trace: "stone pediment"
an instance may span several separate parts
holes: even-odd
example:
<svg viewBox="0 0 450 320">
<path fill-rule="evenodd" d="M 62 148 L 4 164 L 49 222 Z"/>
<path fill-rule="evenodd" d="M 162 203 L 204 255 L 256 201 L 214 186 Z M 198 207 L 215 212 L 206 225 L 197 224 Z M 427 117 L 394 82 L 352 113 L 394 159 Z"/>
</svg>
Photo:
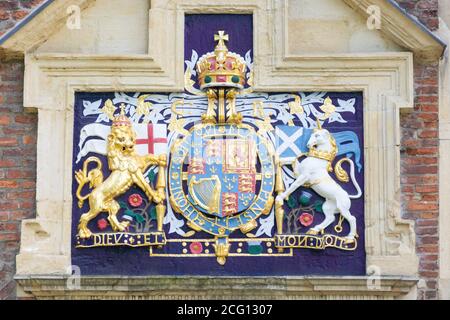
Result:
<svg viewBox="0 0 450 320">
<path fill-rule="evenodd" d="M 416 59 L 425 60 L 435 60 L 441 57 L 446 46 L 443 42 L 416 19 L 409 15 L 392 0 L 344 0 L 342 1 L 355 11 L 361 18 L 369 18 L 371 6 L 376 6 L 380 9 L 381 25 L 380 32 L 388 39 L 397 45 L 403 50 L 408 50 L 415 54 Z M 62 0 L 58 1 L 48 0 L 36 9 L 28 16 L 7 33 L 0 38 L 0 54 L 9 57 L 23 57 L 26 52 L 30 52 L 39 47 L 59 32 L 66 23 L 68 15 L 68 7 L 77 6 L 82 10 L 96 6 L 97 0 Z M 269 1 L 267 9 L 281 6 L 288 9 L 289 1 Z M 152 10 L 167 6 L 157 1 L 153 1 L 146 5 Z M 225 8 L 219 4 L 210 10 L 215 13 Z M 336 1 L 327 1 L 324 5 L 330 3 Z M 150 22 L 150 29 L 154 25 Z M 367 42 L 373 41 L 370 37 Z M 341 32 L 337 27 L 336 32 Z"/>
</svg>

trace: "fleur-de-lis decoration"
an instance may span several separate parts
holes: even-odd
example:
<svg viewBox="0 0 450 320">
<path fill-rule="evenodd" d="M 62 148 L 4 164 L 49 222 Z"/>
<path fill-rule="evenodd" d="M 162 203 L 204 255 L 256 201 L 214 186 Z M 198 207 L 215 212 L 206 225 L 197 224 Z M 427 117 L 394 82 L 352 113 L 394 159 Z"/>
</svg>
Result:
<svg viewBox="0 0 450 320">
<path fill-rule="evenodd" d="M 244 203 L 242 204 L 247 205 L 251 199 L 251 195 L 249 195 L 241 194 L 239 197 L 239 199 Z"/>
<path fill-rule="evenodd" d="M 189 133 L 189 131 L 188 131 L 184 128 L 185 122 L 183 119 L 176 119 L 176 117 L 172 117 L 172 119 L 171 119 L 168 127 L 169 131 L 174 131 L 178 132 L 183 135 L 188 135 Z"/>
<path fill-rule="evenodd" d="M 263 121 L 259 120 L 256 120 L 256 125 L 257 125 L 259 129 L 258 133 L 263 134 L 275 130 L 271 123 L 271 119 L 270 116 L 266 116 Z"/>
<path fill-rule="evenodd" d="M 145 102 L 145 98 L 146 99 L 151 95 L 143 95 L 138 98 L 137 109 L 136 107 L 136 112 L 139 116 L 143 116 L 143 115 L 147 116 L 150 112 L 150 110 L 153 106 L 153 104 L 149 102 Z"/>
<path fill-rule="evenodd" d="M 329 118 L 336 110 L 336 106 L 335 105 L 334 106 L 330 97 L 328 97 L 324 100 L 324 104 L 323 105 L 319 107 L 325 114 L 323 116 L 320 120 L 325 120 Z"/>
<path fill-rule="evenodd" d="M 258 132 L 262 134 L 274 130 L 274 128 L 271 123 L 271 119 L 270 116 L 266 116 L 264 112 L 264 105 L 262 101 L 258 101 L 253 103 L 253 113 L 254 117 L 258 117 L 264 119 L 262 120 L 256 120 L 255 123 L 259 130 Z"/>
<path fill-rule="evenodd" d="M 303 113 L 304 111 L 304 110 L 301 104 L 301 100 L 300 96 L 296 95 L 294 97 L 295 100 L 288 103 L 288 105 L 290 109 L 290 113 L 293 115 L 299 115 Z"/>
<path fill-rule="evenodd" d="M 265 117 L 264 110 L 263 102 L 262 101 L 258 101 L 253 103 L 253 116 L 256 117 L 264 118 Z"/>
<path fill-rule="evenodd" d="M 178 118 L 178 116 L 183 116 L 183 113 L 177 110 L 177 106 L 179 105 L 183 105 L 184 101 L 182 100 L 178 100 L 180 101 L 176 101 L 172 104 L 171 109 L 172 115 L 168 127 L 169 131 L 174 131 L 179 133 L 185 136 L 189 134 L 189 131 L 184 128 L 185 124 L 185 120 L 181 118 Z"/>
<path fill-rule="evenodd" d="M 236 177 L 233 176 L 233 178 L 224 177 L 224 179 L 223 179 L 225 183 L 227 183 L 231 185 L 231 183 L 235 183 L 237 182 Z"/>
<path fill-rule="evenodd" d="M 105 115 L 107 115 L 110 120 L 113 120 L 114 118 L 114 114 L 117 108 L 114 105 L 112 101 L 113 100 L 108 99 L 105 103 L 105 104 L 101 110 Z"/>
</svg>

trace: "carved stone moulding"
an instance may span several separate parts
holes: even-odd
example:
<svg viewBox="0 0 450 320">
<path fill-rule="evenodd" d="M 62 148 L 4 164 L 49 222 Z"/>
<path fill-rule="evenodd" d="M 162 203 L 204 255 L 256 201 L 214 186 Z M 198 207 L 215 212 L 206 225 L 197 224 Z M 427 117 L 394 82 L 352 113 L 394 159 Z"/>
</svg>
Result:
<svg viewBox="0 0 450 320">
<path fill-rule="evenodd" d="M 383 277 L 379 278 L 365 277 L 284 277 L 210 277 L 195 276 L 185 277 L 181 276 L 137 277 L 115 277 L 87 276 L 80 278 L 78 284 L 76 278 L 65 276 L 17 276 L 16 279 L 27 294 L 31 294 L 38 299 L 100 299 L 123 300 L 151 300 L 170 299 L 195 300 L 208 299 L 260 299 L 264 300 L 285 299 L 362 299 L 366 300 L 389 299 L 408 299 L 412 288 L 417 285 L 418 279 L 411 277 Z"/>
</svg>

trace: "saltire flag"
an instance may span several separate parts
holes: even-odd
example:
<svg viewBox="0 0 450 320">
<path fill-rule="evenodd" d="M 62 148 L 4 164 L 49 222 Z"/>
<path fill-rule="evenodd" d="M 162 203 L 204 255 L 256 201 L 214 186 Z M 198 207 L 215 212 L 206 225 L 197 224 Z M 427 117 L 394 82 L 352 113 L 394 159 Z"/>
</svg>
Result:
<svg viewBox="0 0 450 320">
<path fill-rule="evenodd" d="M 276 152 L 281 160 L 289 161 L 293 160 L 303 153 L 308 152 L 307 143 L 311 136 L 313 130 L 300 127 L 280 125 L 276 127 L 275 133 L 276 145 Z"/>
</svg>

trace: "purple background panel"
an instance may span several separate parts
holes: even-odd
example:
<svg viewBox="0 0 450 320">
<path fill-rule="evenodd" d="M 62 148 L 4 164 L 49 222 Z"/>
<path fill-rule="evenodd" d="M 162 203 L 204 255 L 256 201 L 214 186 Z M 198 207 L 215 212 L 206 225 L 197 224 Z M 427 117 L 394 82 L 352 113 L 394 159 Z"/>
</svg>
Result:
<svg viewBox="0 0 450 320">
<path fill-rule="evenodd" d="M 190 14 L 185 16 L 185 57 L 189 60 L 194 49 L 200 57 L 205 54 L 213 51 L 217 42 L 214 41 L 214 35 L 220 30 L 224 30 L 229 36 L 229 40 L 226 44 L 229 50 L 239 54 L 243 57 L 248 51 L 253 49 L 253 19 L 252 15 L 233 14 Z"/>
<path fill-rule="evenodd" d="M 73 207 L 72 239 L 72 264 L 81 267 L 82 274 L 91 275 L 236 275 L 248 276 L 255 275 L 365 275 L 364 226 L 364 197 L 352 201 L 351 213 L 357 217 L 359 236 L 357 251 L 342 251 L 330 248 L 323 251 L 296 249 L 293 257 L 229 257 L 225 266 L 221 266 L 217 263 L 215 258 L 189 258 L 149 257 L 149 248 L 126 248 L 110 247 L 83 249 L 75 248 L 76 227 L 81 214 L 88 210 L 87 204 L 80 210 L 74 200 Z M 356 98 L 356 113 L 347 124 L 331 124 L 325 126 L 332 131 L 351 130 L 357 133 L 360 139 L 360 147 L 363 151 L 362 120 L 362 93 L 327 93 L 334 100 Z M 78 93 L 76 97 L 75 110 L 75 116 L 74 156 L 77 155 L 80 129 L 86 124 L 94 122 L 97 116 L 82 116 L 83 100 L 96 101 L 100 99 L 104 101 L 113 98 L 114 93 Z M 95 225 L 98 219 L 105 218 L 106 214 L 102 213 L 99 217 L 90 223 L 89 227 L 98 232 Z M 357 180 L 364 190 L 363 172 L 357 174 Z M 350 183 L 345 185 L 350 194 L 356 193 Z M 212 238 L 204 233 L 198 233 L 194 238 Z M 78 170 L 83 166 L 81 162 L 73 167 L 73 171 Z M 323 220 L 323 215 L 318 214 L 315 224 Z M 329 226 L 326 233 L 334 233 L 333 226 Z M 127 194 L 136 192 L 140 193 L 139 189 L 133 188 Z M 348 225 L 345 221 L 343 234 L 348 231 Z M 176 239 L 181 237 L 172 234 L 167 237 Z M 243 237 L 238 232 L 231 237 Z M 73 189 L 75 193 L 76 186 L 74 181 Z M 168 235 L 167 225 L 164 229 Z M 92 155 L 88 154 L 83 160 Z M 119 217 L 124 214 L 121 210 Z M 105 176 L 109 174 L 106 169 Z"/>
<path fill-rule="evenodd" d="M 220 30 L 224 30 L 229 36 L 229 40 L 226 44 L 229 50 L 240 55 L 244 58 L 248 51 L 253 58 L 253 15 L 233 14 L 190 14 L 185 16 L 185 59 L 190 60 L 194 49 L 197 53 L 199 58 L 206 53 L 213 52 L 217 43 L 214 39 L 214 35 Z M 197 78 L 193 77 L 192 79 L 197 82 Z M 199 85 L 194 86 L 198 88 Z"/>
</svg>

